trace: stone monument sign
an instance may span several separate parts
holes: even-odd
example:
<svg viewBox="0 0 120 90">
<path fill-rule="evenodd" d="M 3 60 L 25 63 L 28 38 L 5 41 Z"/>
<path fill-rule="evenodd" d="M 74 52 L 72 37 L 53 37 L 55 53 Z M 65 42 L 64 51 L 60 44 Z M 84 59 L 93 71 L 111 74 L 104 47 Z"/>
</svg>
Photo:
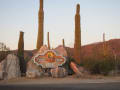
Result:
<svg viewBox="0 0 120 90">
<path fill-rule="evenodd" d="M 53 50 L 48 50 L 46 51 L 42 54 L 39 53 L 34 57 L 33 58 L 34 63 L 41 66 L 43 68 L 55 68 L 59 66 L 61 66 L 66 62 L 66 58 L 59 54 L 58 54 Z"/>
</svg>

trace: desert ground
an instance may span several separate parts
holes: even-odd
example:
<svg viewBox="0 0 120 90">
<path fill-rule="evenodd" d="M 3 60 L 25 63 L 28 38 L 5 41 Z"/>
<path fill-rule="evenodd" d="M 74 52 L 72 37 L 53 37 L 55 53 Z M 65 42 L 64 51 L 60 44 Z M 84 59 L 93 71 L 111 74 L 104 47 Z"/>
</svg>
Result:
<svg viewBox="0 0 120 90">
<path fill-rule="evenodd" d="M 116 76 L 116 77 L 111 76 L 107 77 L 101 76 L 91 76 L 79 78 L 77 78 L 74 76 L 68 76 L 70 77 L 61 78 L 57 78 L 45 77 L 32 79 L 28 78 L 23 78 L 25 77 L 21 78 L 8 80 L 1 80 L 0 83 L 0 90 L 27 90 L 25 89 L 34 90 L 32 89 L 37 90 L 102 90 L 100 89 L 107 90 L 120 90 L 120 77 Z"/>
</svg>

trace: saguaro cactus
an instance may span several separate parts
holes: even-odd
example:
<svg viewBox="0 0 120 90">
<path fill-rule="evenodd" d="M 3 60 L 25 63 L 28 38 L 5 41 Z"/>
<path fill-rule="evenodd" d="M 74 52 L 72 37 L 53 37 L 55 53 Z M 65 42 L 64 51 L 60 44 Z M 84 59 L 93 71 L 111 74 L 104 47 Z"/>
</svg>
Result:
<svg viewBox="0 0 120 90">
<path fill-rule="evenodd" d="M 47 35 L 48 47 L 49 51 L 51 49 L 50 46 L 49 34 L 49 33 L 48 31 Z"/>
<path fill-rule="evenodd" d="M 25 54 L 23 54 L 24 52 L 24 32 L 20 31 L 20 33 L 18 45 L 18 52 L 23 55 Z"/>
<path fill-rule="evenodd" d="M 24 58 L 24 32 L 21 31 L 20 34 L 18 45 L 18 53 L 17 54 L 19 58 L 20 62 L 20 67 L 21 73 L 25 73 L 26 71 L 26 66 Z"/>
<path fill-rule="evenodd" d="M 80 57 L 81 53 L 81 33 L 80 20 L 80 13 L 79 15 L 80 11 L 80 6 L 78 3 L 77 6 L 75 18 L 75 37 L 74 50 L 74 58 L 76 62 L 76 63 L 80 64 L 80 59 L 81 55 Z"/>
<path fill-rule="evenodd" d="M 43 0 L 40 0 L 40 7 L 38 15 L 38 31 L 37 44 L 37 49 L 38 49 L 42 48 L 40 47 L 43 46 L 44 34 L 43 36 L 44 30 L 44 15 L 43 4 Z"/>
<path fill-rule="evenodd" d="M 103 33 L 103 54 L 106 58 L 107 54 L 107 45 L 105 39 L 105 33 Z"/>
<path fill-rule="evenodd" d="M 62 39 L 63 47 L 65 47 L 65 43 L 64 39 Z"/>
</svg>

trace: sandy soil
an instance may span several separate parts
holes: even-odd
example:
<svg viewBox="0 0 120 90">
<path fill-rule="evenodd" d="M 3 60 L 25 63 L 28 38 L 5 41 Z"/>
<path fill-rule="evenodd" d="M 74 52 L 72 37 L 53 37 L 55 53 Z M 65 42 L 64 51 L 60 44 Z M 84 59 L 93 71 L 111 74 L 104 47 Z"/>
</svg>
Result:
<svg viewBox="0 0 120 90">
<path fill-rule="evenodd" d="M 7 80 L 2 80 L 0 81 L 0 85 L 24 85 L 33 84 L 31 85 L 38 84 L 72 84 L 87 83 L 111 83 L 120 82 L 120 76 L 113 76 L 115 77 L 111 76 L 107 77 L 101 76 L 97 75 L 99 76 L 89 76 L 77 78 L 76 76 L 70 76 L 63 78 L 56 78 L 48 77 L 36 78 L 32 78 L 32 79 L 24 77 L 15 79 Z"/>
</svg>

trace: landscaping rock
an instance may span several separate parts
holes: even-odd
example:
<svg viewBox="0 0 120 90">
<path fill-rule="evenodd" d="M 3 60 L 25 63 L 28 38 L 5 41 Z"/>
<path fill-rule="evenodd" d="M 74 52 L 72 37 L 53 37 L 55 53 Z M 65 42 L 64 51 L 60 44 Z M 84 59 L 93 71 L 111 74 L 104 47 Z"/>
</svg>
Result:
<svg viewBox="0 0 120 90">
<path fill-rule="evenodd" d="M 0 64 L 0 79 L 2 79 L 3 81 L 4 77 L 8 77 L 6 76 L 7 74 L 8 73 L 4 70 L 6 70 L 7 60 L 5 59 L 6 60 L 2 60 L 2 62 Z"/>
<path fill-rule="evenodd" d="M 62 46 L 59 46 L 53 50 L 57 51 L 55 52 L 57 52 L 61 55 L 65 57 L 69 56 L 67 54 L 67 53 L 66 49 Z"/>
<path fill-rule="evenodd" d="M 41 47 L 39 51 L 38 49 L 38 52 L 35 54 L 39 54 L 37 53 L 42 54 L 46 51 L 49 50 L 47 46 L 45 45 Z"/>
<path fill-rule="evenodd" d="M 33 59 L 37 54 L 41 54 L 48 50 L 49 50 L 47 46 L 45 45 L 41 47 L 39 51 L 38 49 L 38 51 L 33 57 L 27 64 L 27 66 L 26 77 L 31 78 L 41 77 L 43 74 L 43 72 L 40 66 L 36 65 L 33 60 Z"/>
<path fill-rule="evenodd" d="M 17 78 L 21 76 L 20 68 L 19 64 L 19 60 L 17 56 L 13 54 L 9 54 L 6 59 L 6 65 L 4 64 L 5 71 L 7 74 L 8 75 L 4 78 L 8 79 Z"/>
<path fill-rule="evenodd" d="M 41 77 L 43 75 L 43 71 L 42 71 L 41 67 L 40 67 L 35 64 L 34 64 L 32 60 L 30 60 L 27 65 L 27 68 L 26 77 L 31 78 Z"/>
<path fill-rule="evenodd" d="M 0 79 L 8 79 L 17 78 L 21 76 L 20 68 L 19 64 L 19 60 L 17 56 L 13 54 L 8 54 L 8 55 L 5 60 L 3 60 L 0 64 Z"/>
<path fill-rule="evenodd" d="M 67 76 L 67 72 L 65 68 L 59 67 L 58 67 L 54 69 L 51 69 L 51 74 L 53 78 L 62 78 L 66 76 Z"/>
<path fill-rule="evenodd" d="M 31 78 L 36 78 L 42 76 L 42 72 L 41 72 L 38 70 L 28 70 L 26 73 L 26 77 Z"/>
<path fill-rule="evenodd" d="M 0 80 L 3 79 L 3 75 L 2 64 L 0 62 Z"/>
<path fill-rule="evenodd" d="M 82 72 L 84 71 L 82 67 L 81 68 L 76 66 L 78 65 L 73 62 L 71 62 L 70 65 L 71 69 L 74 71 L 78 78 L 79 77 L 83 76 L 83 73 Z"/>
</svg>

